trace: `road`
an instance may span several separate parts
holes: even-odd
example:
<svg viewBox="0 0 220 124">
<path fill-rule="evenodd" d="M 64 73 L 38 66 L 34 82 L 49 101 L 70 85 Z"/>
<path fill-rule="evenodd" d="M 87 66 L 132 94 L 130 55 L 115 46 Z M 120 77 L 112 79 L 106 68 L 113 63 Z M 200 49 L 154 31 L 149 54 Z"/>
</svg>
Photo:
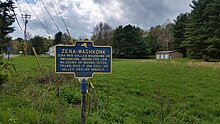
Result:
<svg viewBox="0 0 220 124">
<path fill-rule="evenodd" d="M 16 57 L 20 55 L 16 55 L 10 54 L 9 57 L 10 58 Z M 3 57 L 4 58 L 8 58 L 8 55 L 4 54 Z"/>
</svg>

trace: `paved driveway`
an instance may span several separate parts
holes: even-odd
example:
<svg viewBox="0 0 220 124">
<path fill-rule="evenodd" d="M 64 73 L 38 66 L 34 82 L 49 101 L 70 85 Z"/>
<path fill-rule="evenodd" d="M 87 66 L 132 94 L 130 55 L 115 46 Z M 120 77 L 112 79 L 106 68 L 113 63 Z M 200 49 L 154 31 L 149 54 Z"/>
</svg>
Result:
<svg viewBox="0 0 220 124">
<path fill-rule="evenodd" d="M 10 58 L 16 57 L 20 55 L 16 55 L 10 54 L 9 57 Z M 3 58 L 8 58 L 8 55 L 4 54 Z"/>
</svg>

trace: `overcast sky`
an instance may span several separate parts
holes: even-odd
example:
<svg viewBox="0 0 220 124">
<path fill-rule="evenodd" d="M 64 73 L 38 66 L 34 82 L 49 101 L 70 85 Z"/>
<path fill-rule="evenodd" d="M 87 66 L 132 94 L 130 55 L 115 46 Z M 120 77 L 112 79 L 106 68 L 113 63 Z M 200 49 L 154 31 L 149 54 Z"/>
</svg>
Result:
<svg viewBox="0 0 220 124">
<path fill-rule="evenodd" d="M 161 25 L 168 19 L 172 21 L 174 19 L 181 13 L 190 12 L 191 8 L 189 6 L 192 0 L 42 0 L 44 4 L 54 20 L 61 32 L 66 32 L 66 30 L 63 22 L 56 5 L 55 2 L 56 1 L 72 37 L 76 38 L 83 37 L 90 38 L 92 34 L 93 27 L 100 22 L 104 22 L 107 23 L 114 28 L 120 25 L 124 26 L 128 24 L 136 25 L 146 30 L 153 26 Z M 21 14 L 30 14 L 31 16 L 28 22 L 28 31 L 32 36 L 37 35 L 48 37 L 48 31 L 53 39 L 54 34 L 59 31 L 48 14 L 46 10 L 40 1 L 41 0 L 27 0 L 40 20 L 41 24 L 25 0 L 16 0 L 19 1 L 15 4 L 17 7 L 15 11 L 22 28 L 24 28 L 24 22 L 21 17 Z M 18 26 L 16 22 L 14 25 L 16 30 L 10 35 L 14 38 L 19 37 L 24 37 L 23 32 Z M 42 24 L 44 25 L 45 29 L 43 28 Z M 45 28 L 47 31 L 46 33 Z"/>
</svg>

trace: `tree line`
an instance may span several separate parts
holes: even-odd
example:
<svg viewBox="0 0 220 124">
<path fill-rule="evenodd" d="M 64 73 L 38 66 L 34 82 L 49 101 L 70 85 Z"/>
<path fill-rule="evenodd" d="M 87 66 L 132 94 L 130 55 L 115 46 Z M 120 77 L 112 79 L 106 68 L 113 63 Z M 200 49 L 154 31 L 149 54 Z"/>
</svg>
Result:
<svg viewBox="0 0 220 124">
<path fill-rule="evenodd" d="M 128 24 L 124 26 L 120 25 L 114 29 L 106 23 L 99 23 L 94 27 L 93 34 L 90 40 L 94 41 L 95 45 L 109 45 L 113 47 L 113 56 L 120 58 L 149 58 L 150 56 L 154 56 L 157 51 L 161 51 L 174 50 L 183 53 L 185 57 L 196 58 L 207 60 L 214 59 L 220 59 L 220 8 L 220 0 L 193 0 L 190 6 L 192 9 L 190 13 L 183 13 L 177 16 L 174 21 L 167 21 L 163 25 L 158 25 L 147 30 L 141 29 L 140 27 Z M 9 43 L 10 39 L 12 39 L 7 35 L 15 30 L 11 26 L 14 21 L 14 17 L 11 13 L 13 10 L 13 2 L 10 0 L 6 0 L 6 2 L 0 2 L 0 25 L 1 29 L 0 36 L 0 52 L 2 52 Z M 30 39 L 29 45 L 36 47 L 38 54 L 45 52 L 46 48 L 53 45 L 61 43 L 64 44 L 72 44 L 75 40 L 66 34 L 67 33 L 58 32 L 55 36 L 53 40 L 49 40 L 40 36 L 36 36 Z"/>
<path fill-rule="evenodd" d="M 195 58 L 203 58 L 204 60 L 215 59 L 220 59 L 220 15 L 220 1 L 218 0 L 193 0 L 191 5 L 190 5 L 192 9 L 191 13 L 187 13 L 179 15 L 176 20 L 175 28 L 174 32 L 175 40 L 179 45 L 179 50 L 180 50 L 185 53 L 188 57 Z"/>
<path fill-rule="evenodd" d="M 153 27 L 145 31 L 136 26 L 128 25 L 124 27 L 123 26 L 119 26 L 115 29 L 109 31 L 109 39 L 104 41 L 110 41 L 104 44 L 113 46 L 113 52 L 116 57 L 135 58 L 140 58 L 149 56 L 154 55 L 157 51 L 174 50 L 183 53 L 185 57 L 203 59 L 208 61 L 215 59 L 220 59 L 220 12 L 220 0 L 193 0 L 190 6 L 193 10 L 189 13 L 183 13 L 177 16 L 173 23 L 167 23 Z M 101 37 L 103 31 L 99 28 L 94 28 L 95 32 L 93 35 L 94 41 L 98 44 L 103 45 L 99 42 L 103 41 L 96 37 Z"/>
<path fill-rule="evenodd" d="M 129 24 L 125 26 L 120 25 L 114 29 L 110 28 L 111 30 L 106 30 L 105 27 L 112 27 L 107 24 L 102 22 L 95 26 L 91 40 L 95 41 L 95 45 L 109 45 L 113 47 L 113 57 L 120 58 L 149 58 L 150 56 L 154 57 L 154 56 L 157 51 L 166 50 L 173 50 L 174 48 L 173 26 L 175 25 L 170 22 L 161 26 L 159 25 L 155 27 L 152 27 L 148 30 L 141 29 L 141 28 L 137 26 L 133 26 Z M 107 26 L 102 26 L 105 25 Z"/>
</svg>

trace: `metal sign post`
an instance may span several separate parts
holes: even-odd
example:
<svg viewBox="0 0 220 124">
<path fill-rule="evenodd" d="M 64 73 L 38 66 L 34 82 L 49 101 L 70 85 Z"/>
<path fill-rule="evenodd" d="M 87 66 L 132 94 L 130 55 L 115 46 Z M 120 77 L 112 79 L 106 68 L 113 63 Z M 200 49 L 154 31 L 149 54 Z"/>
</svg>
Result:
<svg viewBox="0 0 220 124">
<path fill-rule="evenodd" d="M 8 46 L 7 48 L 7 52 L 8 60 L 9 61 L 10 56 L 10 52 L 12 48 Z"/>
<path fill-rule="evenodd" d="M 75 78 L 78 78 L 80 82 L 81 91 L 82 95 L 81 104 L 81 124 L 85 124 L 86 120 L 86 95 L 87 83 L 86 79 L 94 77 L 93 76 L 93 74 L 107 74 L 111 73 L 112 69 L 112 48 L 109 46 L 94 46 L 93 42 L 91 41 L 80 41 L 73 45 L 62 45 L 56 46 L 55 63 L 55 72 L 61 74 L 74 74 Z"/>
<path fill-rule="evenodd" d="M 81 100 L 81 124 L 85 124 L 86 116 L 86 94 L 87 84 L 86 79 L 83 78 L 80 85 L 82 95 Z"/>
</svg>

